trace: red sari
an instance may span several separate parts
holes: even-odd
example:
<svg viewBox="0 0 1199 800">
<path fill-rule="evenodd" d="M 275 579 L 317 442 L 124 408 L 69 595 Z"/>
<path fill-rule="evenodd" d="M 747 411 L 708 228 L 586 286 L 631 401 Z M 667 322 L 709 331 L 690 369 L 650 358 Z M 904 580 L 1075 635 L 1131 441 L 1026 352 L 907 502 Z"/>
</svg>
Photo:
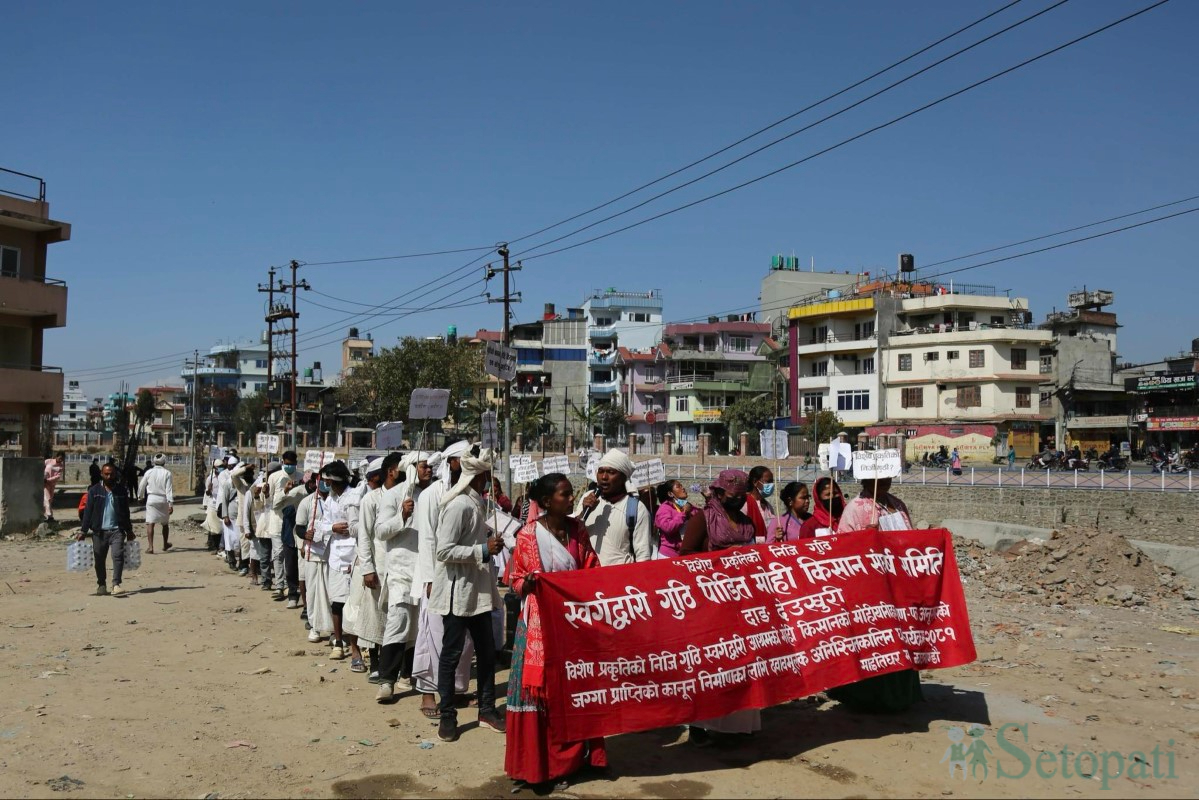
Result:
<svg viewBox="0 0 1199 800">
<path fill-rule="evenodd" d="M 525 595 L 527 577 L 532 573 L 545 571 L 536 532 L 537 523 L 531 520 L 518 534 L 509 566 L 509 580 L 512 590 L 524 598 L 525 607 L 517 631 L 508 691 L 505 771 L 509 777 L 532 784 L 563 778 L 578 771 L 586 763 L 598 767 L 608 766 L 603 738 L 567 744 L 557 744 L 551 741 L 551 724 L 545 691 L 545 635 L 535 595 Z M 565 546 L 576 569 L 600 567 L 585 527 L 580 521 L 570 518 L 571 530 Z"/>
</svg>

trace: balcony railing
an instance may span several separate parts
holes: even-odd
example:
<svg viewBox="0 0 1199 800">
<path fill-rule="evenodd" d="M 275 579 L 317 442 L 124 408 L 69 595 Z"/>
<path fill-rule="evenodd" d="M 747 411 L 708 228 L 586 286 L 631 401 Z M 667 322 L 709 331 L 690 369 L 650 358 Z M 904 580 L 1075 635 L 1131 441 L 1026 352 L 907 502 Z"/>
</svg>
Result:
<svg viewBox="0 0 1199 800">
<path fill-rule="evenodd" d="M 44 203 L 46 196 L 46 188 L 45 181 L 39 177 L 0 167 L 0 193 L 21 199 Z"/>
</svg>

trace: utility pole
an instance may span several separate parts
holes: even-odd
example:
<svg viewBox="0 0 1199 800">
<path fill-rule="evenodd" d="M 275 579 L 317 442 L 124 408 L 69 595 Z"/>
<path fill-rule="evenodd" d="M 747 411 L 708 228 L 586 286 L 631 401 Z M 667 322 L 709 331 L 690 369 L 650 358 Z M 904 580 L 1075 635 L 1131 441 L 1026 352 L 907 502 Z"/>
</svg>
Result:
<svg viewBox="0 0 1199 800">
<path fill-rule="evenodd" d="M 268 418 L 268 427 L 273 431 L 275 421 L 274 404 L 272 400 L 273 367 L 274 319 L 271 314 L 274 307 L 275 280 L 276 270 L 272 265 L 268 271 L 268 282 L 266 286 L 258 283 L 257 292 L 268 294 L 268 312 L 265 320 L 268 326 L 267 335 L 268 352 L 267 367 L 268 372 L 266 381 L 267 393 L 265 408 Z"/>
<path fill-rule="evenodd" d="M 489 302 L 499 302 L 503 304 L 502 342 L 506 348 L 511 347 L 510 307 L 512 303 L 521 301 L 520 293 L 511 293 L 510 273 L 522 269 L 520 261 L 515 267 L 510 266 L 508 242 L 497 243 L 497 253 L 503 260 L 503 267 L 497 272 L 503 272 L 504 290 L 502 299 L 498 300 L 489 299 Z M 501 448 L 501 456 L 506 456 L 511 443 L 510 419 L 511 381 L 505 381 L 504 385 L 501 411 L 503 419 L 503 440 Z M 502 483 L 506 486 L 508 491 L 512 491 L 510 469 L 506 457 L 502 457 L 501 467 Z M 496 275 L 497 271 L 488 265 L 486 275 L 488 281 Z"/>
<path fill-rule="evenodd" d="M 192 453 L 190 475 L 190 484 L 194 489 L 197 480 L 196 471 L 197 450 L 196 443 L 196 419 L 198 411 L 199 377 L 199 367 L 198 350 L 194 350 L 191 365 L 193 373 L 191 408 L 190 442 Z"/>
<path fill-rule="evenodd" d="M 270 349 L 268 391 L 271 389 L 269 381 L 275 374 L 273 362 L 279 359 L 289 371 L 290 389 L 289 409 L 290 449 L 297 448 L 296 414 L 298 374 L 297 359 L 298 355 L 297 344 L 298 322 L 299 313 L 297 309 L 297 289 L 307 290 L 311 288 L 306 280 L 297 280 L 298 261 L 292 260 L 290 264 L 291 282 L 287 283 L 280 279 L 277 285 L 273 281 L 275 271 L 273 267 L 270 271 L 272 282 L 266 290 L 259 286 L 259 290 L 270 293 L 271 300 L 266 317 L 270 333 Z M 275 337 L 290 335 L 290 347 L 280 348 L 275 346 Z M 290 291 L 290 305 L 274 301 L 274 293 L 285 294 Z M 290 327 L 274 328 L 275 323 L 290 320 Z"/>
</svg>

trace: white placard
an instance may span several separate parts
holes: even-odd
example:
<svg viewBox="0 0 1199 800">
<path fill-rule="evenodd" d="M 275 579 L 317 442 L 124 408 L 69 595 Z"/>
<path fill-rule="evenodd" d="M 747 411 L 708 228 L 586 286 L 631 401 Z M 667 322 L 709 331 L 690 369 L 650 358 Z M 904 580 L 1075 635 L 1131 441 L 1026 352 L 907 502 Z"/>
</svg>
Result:
<svg viewBox="0 0 1199 800">
<path fill-rule="evenodd" d="M 352 448 L 348 450 L 346 461 L 347 465 L 352 471 L 357 468 L 360 463 L 364 461 L 370 461 L 375 454 L 374 448 Z"/>
<path fill-rule="evenodd" d="M 541 463 L 541 474 L 544 475 L 555 473 L 570 474 L 571 470 L 570 460 L 568 456 L 563 455 L 561 456 L 554 456 L 545 458 Z"/>
<path fill-rule="evenodd" d="M 443 419 L 448 415 L 449 389 L 418 388 L 412 391 L 408 412 L 409 420 L 438 419 Z"/>
<path fill-rule="evenodd" d="M 830 468 L 840 471 L 847 471 L 851 469 L 854 457 L 852 446 L 848 443 L 835 442 L 830 443 L 829 456 Z"/>
<path fill-rule="evenodd" d="M 331 451 L 309 450 L 305 452 L 303 469 L 306 471 L 316 471 L 325 465 L 330 463 L 336 459 L 336 454 Z"/>
<path fill-rule="evenodd" d="M 634 472 L 629 482 L 631 488 L 645 488 L 654 486 L 666 480 L 664 464 L 661 459 L 652 459 L 636 463 Z"/>
<path fill-rule="evenodd" d="M 601 459 L 601 455 L 597 452 L 591 452 L 588 456 L 585 468 L 586 475 L 589 481 L 595 481 L 599 463 Z"/>
<path fill-rule="evenodd" d="M 260 433 L 256 435 L 256 452 L 259 454 L 280 454 L 281 437 L 277 435 Z"/>
<path fill-rule="evenodd" d="M 540 476 L 537 464 L 530 460 L 512 465 L 513 481 L 527 484 L 537 480 Z"/>
<path fill-rule="evenodd" d="M 379 423 L 376 427 L 376 445 L 378 449 L 385 450 L 399 449 L 403 447 L 402 443 L 403 435 L 403 421 L 390 421 Z"/>
<path fill-rule="evenodd" d="M 760 450 L 762 458 L 767 460 L 784 459 L 789 458 L 789 438 L 786 431 L 763 429 L 760 433 Z"/>
<path fill-rule="evenodd" d="M 224 460 L 227 454 L 225 448 L 213 445 L 209 449 L 209 456 L 208 465 L 210 466 L 218 459 Z"/>
<path fill-rule="evenodd" d="M 859 480 L 893 478 L 898 477 L 902 471 L 902 461 L 898 450 L 863 451 L 856 453 L 853 459 L 853 472 L 854 478 Z"/>
<path fill-rule="evenodd" d="M 481 445 L 485 448 L 498 448 L 499 441 L 497 416 L 495 411 L 485 411 L 481 417 Z"/>
<path fill-rule="evenodd" d="M 829 445 L 826 443 L 822 443 L 818 445 L 818 465 L 819 471 L 825 472 L 830 471 Z"/>
<path fill-rule="evenodd" d="M 530 455 L 522 454 L 514 454 L 509 456 L 509 465 L 510 469 L 515 470 L 519 465 L 524 464 L 532 463 L 532 458 Z"/>
<path fill-rule="evenodd" d="M 493 535 L 498 535 L 504 540 L 506 547 L 515 548 L 515 536 L 520 530 L 522 526 L 519 520 L 499 509 L 493 505 L 488 511 L 486 518 L 486 525 L 491 531 Z"/>
<path fill-rule="evenodd" d="M 504 381 L 510 381 L 514 379 L 516 372 L 516 348 L 506 346 L 500 342 L 488 341 L 485 348 L 485 372 Z"/>
</svg>

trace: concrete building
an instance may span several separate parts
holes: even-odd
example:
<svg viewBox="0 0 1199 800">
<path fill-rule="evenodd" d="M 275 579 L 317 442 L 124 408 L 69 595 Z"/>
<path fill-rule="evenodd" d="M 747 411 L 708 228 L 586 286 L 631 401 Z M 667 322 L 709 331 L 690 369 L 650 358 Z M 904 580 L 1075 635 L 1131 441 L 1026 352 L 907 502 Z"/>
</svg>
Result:
<svg viewBox="0 0 1199 800">
<path fill-rule="evenodd" d="M 547 304 L 542 320 L 514 325 L 511 329 L 511 343 L 517 353 L 517 375 L 512 385 L 512 397 L 519 401 L 541 401 L 540 411 L 546 422 L 544 428 L 563 434 L 567 432 L 584 433 L 577 423 L 576 410 L 585 411 L 588 407 L 589 378 L 587 321 L 582 308 L 568 308 L 565 317 L 558 315 L 553 304 Z"/>
<path fill-rule="evenodd" d="M 1040 327 L 1053 333 L 1052 349 L 1043 350 L 1040 360 L 1043 379 L 1040 395 L 1041 409 L 1051 418 L 1042 425 L 1041 438 L 1060 447 L 1077 444 L 1084 452 L 1092 448 L 1101 453 L 1123 441 L 1130 441 L 1130 425 L 1128 399 L 1123 381 L 1116 378 L 1118 324 L 1115 313 L 1102 310 L 1114 302 L 1114 294 L 1106 290 L 1084 291 L 1070 294 L 1068 300 L 1069 310 L 1051 312 Z"/>
<path fill-rule="evenodd" d="M 50 417 L 61 412 L 64 395 L 63 375 L 59 369 L 43 363 L 43 341 L 45 330 L 66 326 L 67 287 L 64 282 L 48 276 L 47 249 L 50 244 L 70 240 L 71 225 L 51 218 L 45 183 L 41 178 L 0 168 L 0 443 L 19 442 L 20 453 L 29 457 L 41 457 L 43 453 L 43 427 L 48 427 Z"/>
<path fill-rule="evenodd" d="M 583 302 L 582 311 L 587 327 L 588 355 L 588 402 L 590 406 L 618 402 L 619 381 L 616 374 L 615 363 L 618 348 L 645 349 L 657 344 L 661 337 L 663 324 L 661 291 L 655 289 L 643 292 L 627 292 L 611 288 L 591 293 Z"/>
<path fill-rule="evenodd" d="M 1123 364 L 1115 377 L 1124 383 L 1131 407 L 1130 430 L 1132 447 L 1139 449 L 1149 445 L 1170 449 L 1188 449 L 1199 442 L 1199 338 L 1194 338 L 1189 349 L 1159 361 L 1142 364 Z"/>
<path fill-rule="evenodd" d="M 771 325 L 735 317 L 723 319 L 711 318 L 705 323 L 666 325 L 663 335 L 663 347 L 660 351 L 665 368 L 667 419 L 674 442 L 684 452 L 692 452 L 697 448 L 699 434 L 712 434 L 713 450 L 727 452 L 734 444 L 722 418 L 724 408 L 740 399 L 772 390 L 772 366 L 759 352 L 763 340 L 769 336 Z"/>
<path fill-rule="evenodd" d="M 365 360 L 371 358 L 374 353 L 374 344 L 371 333 L 367 333 L 365 337 L 359 336 L 359 328 L 350 328 L 347 337 L 342 341 L 341 350 L 341 371 L 338 379 L 343 380 L 353 373 L 354 369 Z"/>
<path fill-rule="evenodd" d="M 69 380 L 63 394 L 61 412 L 55 417 L 54 426 L 56 431 L 81 431 L 87 429 L 87 415 L 88 401 L 77 380 Z"/>
<path fill-rule="evenodd" d="M 845 291 L 869 278 L 869 273 L 843 272 L 817 272 L 815 268 L 803 269 L 796 256 L 775 255 L 770 257 L 770 270 L 762 279 L 761 290 L 758 296 L 761 312 L 758 319 L 773 324 L 773 335 L 780 338 L 786 335 L 787 325 L 787 311 L 793 306 L 807 303 L 815 296 L 830 291 Z"/>
<path fill-rule="evenodd" d="M 211 348 L 208 354 L 204 355 L 198 368 L 188 364 L 179 373 L 185 382 L 187 397 L 183 423 L 189 426 L 192 407 L 191 395 L 196 389 L 197 379 L 199 384 L 197 408 L 197 432 L 202 431 L 215 440 L 215 433 L 222 432 L 233 435 L 233 416 L 239 400 L 266 391 L 270 349 L 264 333 L 257 342 L 251 341 L 219 343 Z"/>
<path fill-rule="evenodd" d="M 661 442 L 665 433 L 669 428 L 667 409 L 668 397 L 665 379 L 666 365 L 670 352 L 669 345 L 660 343 L 647 350 L 634 350 L 619 346 L 614 365 L 616 370 L 629 433 L 642 437 L 645 443 Z"/>
</svg>

